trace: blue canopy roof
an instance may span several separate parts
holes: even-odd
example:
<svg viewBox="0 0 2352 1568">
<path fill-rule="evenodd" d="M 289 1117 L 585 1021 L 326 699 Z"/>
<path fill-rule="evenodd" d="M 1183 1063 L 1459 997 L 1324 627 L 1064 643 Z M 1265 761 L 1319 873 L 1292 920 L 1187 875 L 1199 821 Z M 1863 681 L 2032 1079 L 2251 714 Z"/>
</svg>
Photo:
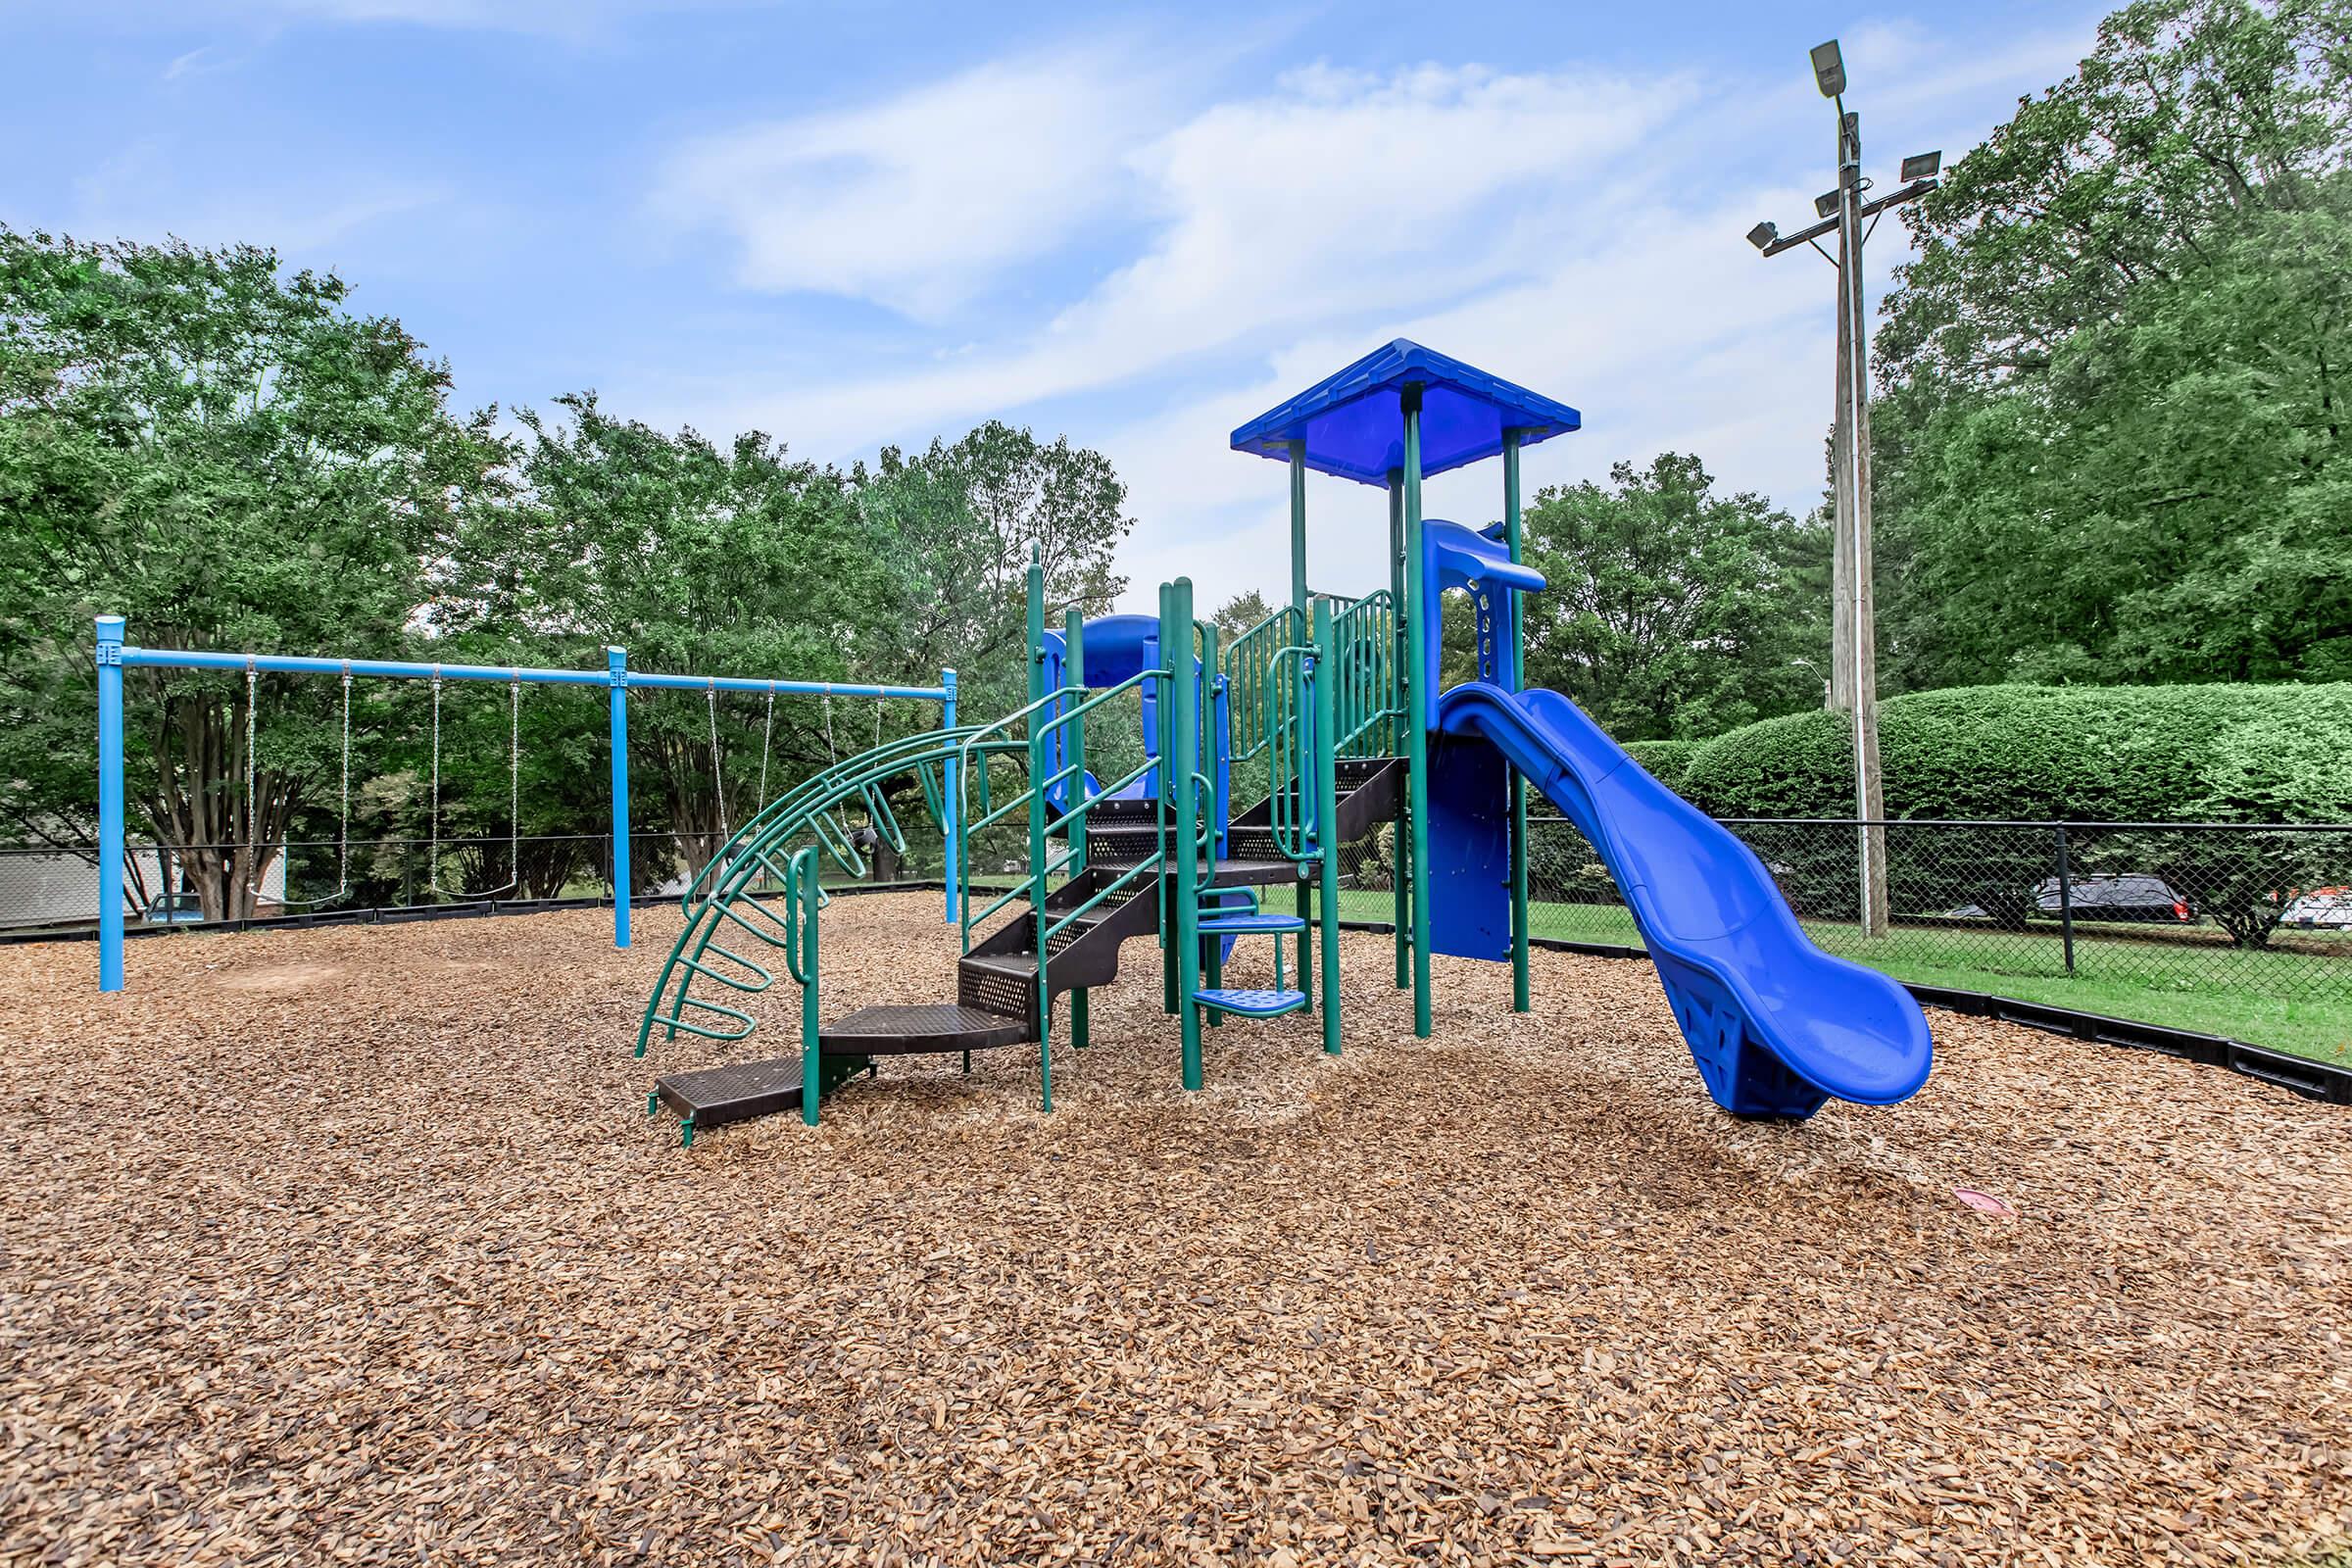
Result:
<svg viewBox="0 0 2352 1568">
<path fill-rule="evenodd" d="M 1582 427 L 1578 411 L 1400 337 L 1234 431 L 1231 449 L 1288 462 L 1290 441 L 1303 440 L 1308 468 L 1382 487 L 1403 459 L 1402 416 L 1397 391 L 1416 381 L 1425 387 L 1421 430 L 1423 473 L 1436 474 L 1499 454 L 1504 430 L 1517 429 L 1523 446 Z"/>
</svg>

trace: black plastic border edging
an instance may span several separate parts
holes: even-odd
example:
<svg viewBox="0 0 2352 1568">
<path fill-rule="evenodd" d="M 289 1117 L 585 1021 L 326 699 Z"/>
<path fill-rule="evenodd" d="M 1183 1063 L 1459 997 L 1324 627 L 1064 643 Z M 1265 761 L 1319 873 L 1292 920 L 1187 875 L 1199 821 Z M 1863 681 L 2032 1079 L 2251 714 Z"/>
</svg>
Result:
<svg viewBox="0 0 2352 1568">
<path fill-rule="evenodd" d="M 2149 1051 L 2223 1068 L 2331 1104 L 2352 1105 L 2352 1070 L 2223 1037 L 1982 993 L 1905 982 L 1906 989 L 1924 1005 L 2035 1028 L 2100 1044 Z M 1647 950 L 1632 946 L 1530 937 L 1532 948 L 1612 958 L 1648 958 Z M 1341 929 L 1391 934 L 1396 927 L 1390 922 L 1341 920 Z"/>
<path fill-rule="evenodd" d="M 180 935 L 227 932 L 259 932 L 351 925 L 393 924 L 612 907 L 613 901 L 606 897 L 536 900 L 485 900 L 426 906 L 384 906 L 211 922 L 128 927 L 123 935 L 130 941 Z M 0 947 L 95 941 L 98 933 L 94 924 L 68 927 L 0 929 Z M 848 883 L 822 889 L 828 897 L 863 894 L 946 891 L 943 879 L 877 884 Z M 676 895 L 636 895 L 630 901 L 632 909 L 676 905 Z"/>
</svg>

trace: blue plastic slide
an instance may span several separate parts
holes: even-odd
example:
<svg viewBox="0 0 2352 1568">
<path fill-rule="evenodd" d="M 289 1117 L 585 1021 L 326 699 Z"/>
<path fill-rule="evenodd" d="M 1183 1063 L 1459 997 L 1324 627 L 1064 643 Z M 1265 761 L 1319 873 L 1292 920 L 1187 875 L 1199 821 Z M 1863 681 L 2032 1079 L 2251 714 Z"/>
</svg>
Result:
<svg viewBox="0 0 2352 1568">
<path fill-rule="evenodd" d="M 1514 693 L 1477 680 L 1441 693 L 1432 749 L 1432 936 L 1437 951 L 1491 958 L 1507 956 L 1507 828 L 1506 760 L 1582 830 L 1604 861 L 1638 921 L 1673 1009 L 1711 1095 L 1736 1114 L 1808 1116 L 1832 1096 L 1872 1105 L 1899 1102 L 1920 1089 L 1931 1068 L 1931 1037 L 1920 1007 L 1899 984 L 1882 973 L 1824 954 L 1807 939 L 1763 863 L 1744 844 L 1646 773 L 1569 700 L 1546 689 Z"/>
</svg>

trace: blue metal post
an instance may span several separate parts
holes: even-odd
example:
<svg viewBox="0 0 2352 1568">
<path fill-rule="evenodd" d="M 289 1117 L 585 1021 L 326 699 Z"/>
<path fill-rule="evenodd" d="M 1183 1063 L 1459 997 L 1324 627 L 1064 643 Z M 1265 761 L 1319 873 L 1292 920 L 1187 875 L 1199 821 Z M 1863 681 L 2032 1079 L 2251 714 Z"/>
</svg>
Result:
<svg viewBox="0 0 2352 1568">
<path fill-rule="evenodd" d="M 616 949 L 629 948 L 631 907 L 630 822 L 627 760 L 626 701 L 628 680 L 625 650 L 616 646 L 607 646 L 610 692 L 611 766 L 612 853 L 612 858 L 614 898 L 614 940 Z"/>
<path fill-rule="evenodd" d="M 122 652 L 124 622 L 122 616 L 96 616 L 96 660 L 98 690 L 99 813 L 99 880 L 100 983 L 102 992 L 120 992 L 123 987 L 123 951 L 124 775 L 123 762 Z"/>
<path fill-rule="evenodd" d="M 959 799 L 959 765 L 951 752 L 943 765 L 943 836 L 947 924 L 957 924 L 959 898 L 957 868 Z M 954 668 L 944 668 L 942 672 L 943 704 L 942 728 L 952 731 L 957 724 L 957 674 Z"/>
</svg>

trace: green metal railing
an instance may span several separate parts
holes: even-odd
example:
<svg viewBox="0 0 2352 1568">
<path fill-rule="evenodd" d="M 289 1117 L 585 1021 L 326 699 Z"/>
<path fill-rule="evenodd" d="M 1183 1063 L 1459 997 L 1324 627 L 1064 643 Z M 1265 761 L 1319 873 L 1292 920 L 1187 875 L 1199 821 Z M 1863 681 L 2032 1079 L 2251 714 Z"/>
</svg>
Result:
<svg viewBox="0 0 2352 1568">
<path fill-rule="evenodd" d="M 1284 652 L 1306 641 L 1304 620 L 1296 609 L 1285 607 L 1237 637 L 1223 653 L 1222 671 L 1227 679 L 1227 702 L 1232 740 L 1230 761 L 1237 766 L 1266 752 L 1276 730 L 1286 724 L 1295 727 L 1301 711 L 1296 676 L 1283 676 Z"/>
<path fill-rule="evenodd" d="M 913 772 L 927 807 L 946 824 L 947 768 L 962 757 L 971 726 L 906 736 L 830 765 L 772 802 L 742 826 L 694 879 L 680 901 L 686 920 L 647 1003 L 634 1053 L 644 1056 L 657 1023 L 669 1041 L 684 1033 L 723 1043 L 743 1040 L 758 1027 L 745 1009 L 693 994 L 698 979 L 742 996 L 770 990 L 776 977 L 765 963 L 717 940 L 731 927 L 787 954 L 787 971 L 795 980 L 796 900 L 806 898 L 817 908 L 826 902 L 814 870 L 818 850 L 854 877 L 866 870 L 838 812 L 853 802 L 865 808 L 877 832 L 905 841 L 885 797 L 888 781 Z M 760 888 L 771 880 L 784 886 L 787 914 L 781 919 L 760 901 Z M 815 959 L 809 947 L 803 1010 L 810 1008 Z M 804 858 L 808 868 L 805 891 L 795 877 Z"/>
<path fill-rule="evenodd" d="M 1302 642 L 1276 650 L 1269 672 L 1266 730 L 1260 742 L 1267 756 L 1269 778 L 1269 827 L 1278 853 L 1298 862 L 1312 858 L 1316 811 L 1309 771 L 1313 759 L 1311 681 L 1316 667 L 1315 649 Z M 1286 666 L 1295 668 L 1296 674 L 1286 676 Z"/>
<path fill-rule="evenodd" d="M 1036 773 L 1054 752 L 1049 738 L 1067 727 L 1080 737 L 1084 714 L 1146 683 L 1166 678 L 1166 669 L 1151 668 L 1090 695 L 1084 687 L 1061 686 L 1000 719 L 970 731 L 961 746 L 963 783 L 968 791 L 976 770 L 985 784 L 985 760 L 990 754 L 1025 756 L 1033 770 L 1030 784 L 1014 797 L 991 808 L 984 800 L 980 816 L 966 815 L 958 844 L 958 882 L 967 890 L 959 910 L 961 939 L 968 953 L 973 928 L 1017 899 L 1028 897 L 1042 916 L 1048 881 L 1076 858 L 1083 863 L 1082 847 L 1049 861 L 1040 843 L 1035 849 L 1028 874 L 974 914 L 968 893 L 970 844 L 977 833 L 1026 808 L 1036 816 L 1035 836 L 1042 840 L 1065 832 L 1074 846 L 1083 846 L 1087 814 L 1097 802 L 1143 777 L 1159 763 L 1152 757 L 1090 795 L 1085 788 L 1082 744 L 1066 748 L 1074 760 L 1041 779 Z M 1054 785 L 1070 782 L 1076 803 L 1056 816 L 1045 816 Z M 1042 716 L 1024 740 L 989 741 L 986 736 Z M 974 758 L 982 760 L 982 770 L 972 767 Z"/>
<path fill-rule="evenodd" d="M 1397 679 L 1396 603 L 1389 591 L 1380 590 L 1354 602 L 1332 618 L 1337 735 L 1334 752 L 1341 757 L 1396 756 L 1403 704 Z"/>
</svg>

